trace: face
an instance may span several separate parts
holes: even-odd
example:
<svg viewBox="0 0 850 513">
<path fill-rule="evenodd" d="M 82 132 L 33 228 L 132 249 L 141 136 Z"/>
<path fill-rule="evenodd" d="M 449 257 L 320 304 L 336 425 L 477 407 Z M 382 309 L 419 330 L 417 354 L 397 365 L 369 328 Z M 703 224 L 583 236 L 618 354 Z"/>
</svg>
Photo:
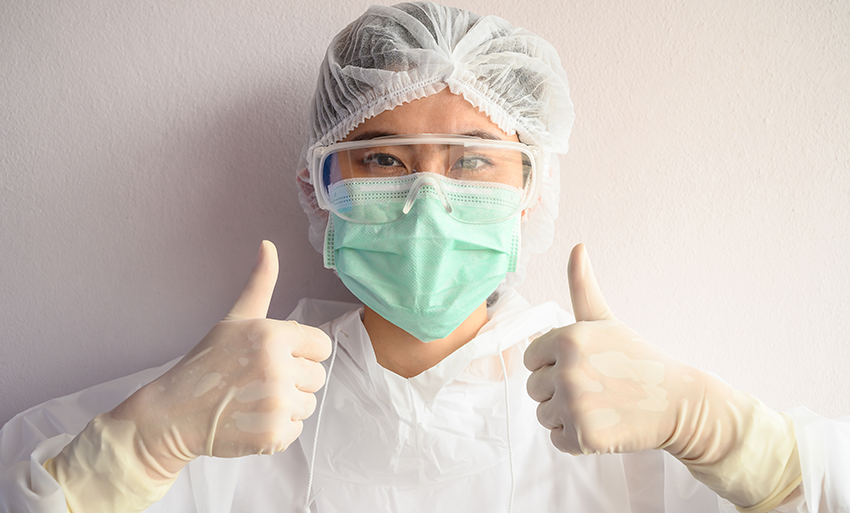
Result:
<svg viewBox="0 0 850 513">
<path fill-rule="evenodd" d="M 403 176 L 415 172 L 432 172 L 456 179 L 504 183 L 519 188 L 523 188 L 523 156 L 514 150 L 484 145 L 448 144 L 430 143 L 421 144 L 374 146 L 349 150 L 337 155 L 342 178 Z M 517 135 L 509 136 L 481 112 L 460 96 L 452 94 L 447 90 L 397 107 L 366 120 L 353 130 L 343 141 L 360 141 L 389 136 L 423 134 L 461 135 L 496 141 L 518 141 Z"/>
</svg>

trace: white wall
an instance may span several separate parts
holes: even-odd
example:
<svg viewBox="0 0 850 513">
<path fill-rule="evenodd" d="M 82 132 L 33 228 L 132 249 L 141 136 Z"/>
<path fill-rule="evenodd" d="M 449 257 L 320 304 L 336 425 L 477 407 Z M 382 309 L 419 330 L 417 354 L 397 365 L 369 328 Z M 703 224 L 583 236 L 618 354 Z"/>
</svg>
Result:
<svg viewBox="0 0 850 513">
<path fill-rule="evenodd" d="M 271 314 L 284 317 L 300 297 L 350 298 L 306 242 L 306 224 L 292 184 L 292 174 L 306 131 L 306 107 L 322 52 L 332 35 L 362 11 L 370 0 L 106 1 L 43 2 L 19 0 L 0 4 L 0 423 L 44 400 L 164 362 L 188 350 L 228 308 L 241 287 L 264 237 L 279 245 L 283 270 Z M 551 40 L 559 49 L 570 77 L 578 118 L 564 167 L 562 211 L 555 248 L 536 260 L 522 291 L 533 301 L 553 299 L 569 306 L 564 270 L 570 246 L 584 240 L 609 303 L 618 316 L 677 356 L 708 369 L 782 410 L 802 403 L 827 416 L 850 414 L 850 314 L 850 98 L 850 11 L 845 0 L 591 1 L 469 0 L 460 6 L 498 14 Z"/>
</svg>

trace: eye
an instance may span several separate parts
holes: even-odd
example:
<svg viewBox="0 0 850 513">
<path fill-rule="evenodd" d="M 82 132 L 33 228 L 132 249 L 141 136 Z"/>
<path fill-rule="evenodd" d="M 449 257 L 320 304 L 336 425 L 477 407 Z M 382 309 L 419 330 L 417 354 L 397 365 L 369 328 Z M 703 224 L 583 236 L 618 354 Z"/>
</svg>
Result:
<svg viewBox="0 0 850 513">
<path fill-rule="evenodd" d="M 377 153 L 365 157 L 362 162 L 365 165 L 373 165 L 379 167 L 389 168 L 396 167 L 404 167 L 404 163 L 397 158 L 389 154 L 381 153 Z"/>
<path fill-rule="evenodd" d="M 491 163 L 488 159 L 478 156 L 465 156 L 455 162 L 453 168 L 459 170 L 466 172 L 469 171 L 479 171 L 491 165 Z"/>
</svg>

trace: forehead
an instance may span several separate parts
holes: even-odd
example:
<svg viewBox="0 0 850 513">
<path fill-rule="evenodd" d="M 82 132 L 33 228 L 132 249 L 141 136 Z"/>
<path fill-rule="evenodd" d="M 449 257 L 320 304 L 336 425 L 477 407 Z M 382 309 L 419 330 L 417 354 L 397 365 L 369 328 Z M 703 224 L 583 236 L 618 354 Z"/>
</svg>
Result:
<svg viewBox="0 0 850 513">
<path fill-rule="evenodd" d="M 461 96 L 451 93 L 447 88 L 438 93 L 400 105 L 366 120 L 359 125 L 346 136 L 345 141 L 367 139 L 385 135 L 400 135 L 429 133 L 437 134 L 470 135 L 490 139 L 518 141 L 517 135 L 509 135 L 491 121 L 487 115 L 480 111 Z"/>
</svg>

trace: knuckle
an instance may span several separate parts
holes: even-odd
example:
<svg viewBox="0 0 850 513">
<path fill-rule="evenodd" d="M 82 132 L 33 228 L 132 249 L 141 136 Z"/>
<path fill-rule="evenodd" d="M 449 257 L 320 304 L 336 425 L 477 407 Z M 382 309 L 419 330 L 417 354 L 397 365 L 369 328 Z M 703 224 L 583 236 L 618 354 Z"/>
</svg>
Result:
<svg viewBox="0 0 850 513">
<path fill-rule="evenodd" d="M 558 346 L 560 350 L 566 353 L 571 353 L 580 350 L 585 346 L 584 342 L 587 338 L 588 323 L 580 322 L 562 328 L 558 330 L 557 337 Z"/>
<path fill-rule="evenodd" d="M 570 453 L 570 448 L 564 436 L 564 430 L 561 428 L 555 428 L 550 431 L 550 439 L 552 443 L 559 451 L 563 452 Z"/>
<path fill-rule="evenodd" d="M 529 397 L 538 402 L 540 402 L 537 398 L 537 390 L 539 385 L 537 383 L 537 378 L 538 374 L 534 371 L 527 380 L 526 385 L 526 390 Z"/>
<path fill-rule="evenodd" d="M 572 435 L 571 431 L 562 426 L 552 430 L 550 434 L 550 438 L 553 444 L 559 451 L 573 455 L 580 455 L 582 452 L 576 440 Z"/>
<path fill-rule="evenodd" d="M 317 362 L 308 362 L 310 365 L 309 373 L 311 377 L 315 379 L 318 384 L 318 389 L 323 385 L 327 377 L 327 372 L 324 366 Z"/>
<path fill-rule="evenodd" d="M 526 369 L 530 371 L 535 371 L 537 367 L 536 362 L 538 353 L 543 342 L 538 338 L 529 345 L 526 349 L 523 354 L 523 363 Z"/>
<path fill-rule="evenodd" d="M 572 377 L 571 373 L 568 371 L 578 366 L 584 356 L 586 347 L 580 334 L 573 330 L 559 337 L 556 350 L 557 360 L 556 366 L 559 370 L 558 377 L 561 381 L 569 381 Z"/>
<path fill-rule="evenodd" d="M 311 326 L 301 324 L 295 321 L 284 321 L 292 331 L 293 341 L 297 339 L 300 343 L 292 343 L 293 346 L 305 344 L 310 346 L 310 352 L 315 354 L 317 361 L 322 361 L 326 359 L 330 356 L 332 349 L 332 343 L 330 338 L 325 332 L 318 328 Z"/>
<path fill-rule="evenodd" d="M 330 357 L 332 350 L 332 342 L 329 336 L 323 331 L 317 328 L 312 328 L 314 335 L 312 338 L 314 343 L 319 351 L 319 361 L 323 361 Z"/>
<path fill-rule="evenodd" d="M 291 423 L 291 430 L 290 434 L 291 438 L 287 443 L 287 446 L 293 441 L 299 437 L 303 431 L 303 422 L 300 420 Z"/>
<path fill-rule="evenodd" d="M 249 336 L 260 339 L 265 339 L 269 337 L 273 330 L 273 324 L 266 319 L 249 319 L 238 321 L 244 323 L 247 327 Z"/>
<path fill-rule="evenodd" d="M 539 423 L 545 427 L 549 427 L 546 425 L 548 424 L 546 420 L 542 409 L 543 407 L 543 403 L 540 403 L 536 409 L 536 415 Z"/>
<path fill-rule="evenodd" d="M 308 393 L 305 399 L 304 418 L 308 418 L 314 413 L 317 406 L 317 399 L 315 395 L 316 394 Z"/>
<path fill-rule="evenodd" d="M 304 364 L 307 368 L 307 373 L 311 377 L 316 379 L 320 381 L 324 381 L 327 376 L 327 370 L 325 370 L 325 366 L 320 363 L 310 360 L 304 359 Z"/>
<path fill-rule="evenodd" d="M 537 418 L 539 423 L 544 427 L 548 429 L 552 429 L 558 426 L 550 417 L 550 411 L 549 413 L 550 406 L 549 401 L 544 401 L 539 404 L 536 410 Z"/>
<path fill-rule="evenodd" d="M 527 392 L 530 398 L 538 402 L 540 402 L 551 398 L 551 394 L 547 392 L 551 391 L 552 386 L 547 386 L 548 377 L 540 370 L 538 370 L 531 374 L 527 380 L 526 387 Z"/>
<path fill-rule="evenodd" d="M 274 339 L 276 335 L 275 325 L 267 319 L 251 319 L 242 321 L 246 325 L 245 332 L 245 338 L 246 348 L 259 353 L 261 349 L 268 347 Z"/>
<path fill-rule="evenodd" d="M 321 389 L 325 382 L 326 376 L 326 371 L 321 364 L 305 359 L 301 359 L 296 388 L 304 392 L 313 393 Z"/>
</svg>

